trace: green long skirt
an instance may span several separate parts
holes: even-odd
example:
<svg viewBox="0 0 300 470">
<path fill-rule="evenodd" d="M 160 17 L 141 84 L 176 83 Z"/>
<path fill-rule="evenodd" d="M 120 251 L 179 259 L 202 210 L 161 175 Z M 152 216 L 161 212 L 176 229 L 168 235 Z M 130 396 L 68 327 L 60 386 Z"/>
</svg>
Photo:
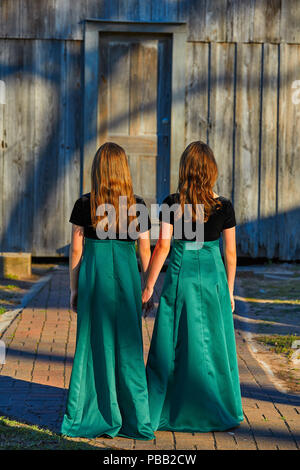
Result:
<svg viewBox="0 0 300 470">
<path fill-rule="evenodd" d="M 95 437 L 105 434 L 112 437 L 117 435 L 131 438 L 147 440 L 154 438 L 150 421 L 146 375 L 143 354 L 141 320 L 142 316 L 141 293 L 141 286 L 135 251 L 135 243 L 115 240 L 94 240 L 86 238 L 79 276 L 76 350 L 71 377 L 66 410 L 61 428 L 62 434 L 78 437 Z"/>
<path fill-rule="evenodd" d="M 151 422 L 153 429 L 189 432 L 204 432 L 230 429 L 240 423 L 243 418 L 232 312 L 226 274 L 219 247 L 219 240 L 204 243 L 202 248 L 197 248 L 196 242 L 175 241 L 173 247 L 169 266 L 166 275 L 154 329 L 147 365 L 148 388 Z"/>
</svg>

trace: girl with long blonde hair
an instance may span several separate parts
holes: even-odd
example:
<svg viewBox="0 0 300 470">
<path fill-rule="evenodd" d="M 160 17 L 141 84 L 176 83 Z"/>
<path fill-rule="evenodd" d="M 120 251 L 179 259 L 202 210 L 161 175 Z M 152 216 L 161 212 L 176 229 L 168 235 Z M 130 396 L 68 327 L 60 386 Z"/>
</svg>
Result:
<svg viewBox="0 0 300 470">
<path fill-rule="evenodd" d="M 72 226 L 72 239 L 70 249 L 70 268 L 71 308 L 77 312 L 77 330 L 76 349 L 69 390 L 66 410 L 60 432 L 67 435 L 92 438 L 103 435 L 113 437 L 117 435 L 131 438 L 148 440 L 154 438 L 150 422 L 146 376 L 143 355 L 141 324 L 142 307 L 141 298 L 141 285 L 136 256 L 134 230 L 130 232 L 128 228 L 136 219 L 136 203 L 145 208 L 145 201 L 133 193 L 132 182 L 126 154 L 121 147 L 113 143 L 106 143 L 99 148 L 94 158 L 91 175 L 91 192 L 84 195 L 76 201 L 70 219 Z M 147 215 L 146 227 L 135 223 L 142 269 L 146 273 L 150 258 L 150 220 Z M 120 197 L 123 201 L 123 205 L 119 205 Z"/>
<path fill-rule="evenodd" d="M 165 198 L 160 215 L 161 225 L 160 236 L 151 259 L 147 282 L 143 294 L 144 304 L 151 298 L 156 281 L 170 249 L 171 236 L 174 232 L 174 242 L 160 300 L 147 365 L 148 388 L 151 423 L 154 429 L 188 432 L 204 432 L 231 429 L 243 420 L 232 312 L 234 308 L 233 288 L 236 268 L 235 217 L 233 206 L 229 200 L 214 193 L 213 188 L 218 176 L 217 166 L 212 150 L 203 142 L 198 141 L 190 144 L 183 153 L 180 162 L 178 192 Z M 187 238 L 184 230 L 185 226 L 184 209 L 188 206 L 187 218 L 192 228 Z M 203 239 L 197 240 L 196 226 L 199 222 L 203 224 Z M 219 239 L 223 235 L 225 268 L 220 254 Z M 166 210 L 174 206 L 173 212 Z"/>
</svg>

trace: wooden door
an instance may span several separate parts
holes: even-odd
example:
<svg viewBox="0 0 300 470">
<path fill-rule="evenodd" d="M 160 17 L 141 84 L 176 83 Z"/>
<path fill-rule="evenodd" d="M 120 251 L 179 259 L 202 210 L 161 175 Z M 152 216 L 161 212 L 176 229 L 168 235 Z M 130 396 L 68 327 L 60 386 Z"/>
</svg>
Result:
<svg viewBox="0 0 300 470">
<path fill-rule="evenodd" d="M 159 202 L 167 195 L 169 190 L 170 156 L 170 119 L 171 97 L 171 43 L 168 37 L 160 36 L 124 34 L 100 34 L 99 60 L 99 86 L 97 126 L 98 146 L 107 141 L 116 142 L 124 148 L 128 156 L 132 175 L 135 194 L 141 195 L 148 204 Z"/>
</svg>

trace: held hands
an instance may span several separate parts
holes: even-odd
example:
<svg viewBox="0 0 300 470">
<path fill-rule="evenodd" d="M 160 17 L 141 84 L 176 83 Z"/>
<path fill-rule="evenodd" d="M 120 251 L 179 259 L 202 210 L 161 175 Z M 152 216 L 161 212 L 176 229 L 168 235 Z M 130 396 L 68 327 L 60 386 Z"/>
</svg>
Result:
<svg viewBox="0 0 300 470">
<path fill-rule="evenodd" d="M 148 317 L 147 316 L 151 311 L 154 305 L 152 296 L 153 294 L 153 288 L 149 288 L 149 286 L 146 286 L 142 294 L 142 305 L 143 313 L 144 317 Z"/>
<path fill-rule="evenodd" d="M 144 304 L 148 302 L 152 296 L 153 294 L 153 286 L 152 288 L 147 285 L 143 291 L 142 296 L 142 303 Z"/>
<path fill-rule="evenodd" d="M 71 291 L 70 300 L 70 309 L 76 313 L 77 313 L 77 306 L 78 292 L 76 291 Z"/>
</svg>

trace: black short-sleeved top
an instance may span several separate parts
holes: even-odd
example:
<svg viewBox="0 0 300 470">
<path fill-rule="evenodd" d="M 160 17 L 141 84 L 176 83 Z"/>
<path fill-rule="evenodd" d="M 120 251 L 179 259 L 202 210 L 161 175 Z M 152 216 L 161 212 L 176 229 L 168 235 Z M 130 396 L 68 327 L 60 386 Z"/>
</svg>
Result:
<svg viewBox="0 0 300 470">
<path fill-rule="evenodd" d="M 90 192 L 82 196 L 76 201 L 71 214 L 69 221 L 74 224 L 79 226 L 84 227 L 84 237 L 94 239 L 99 239 L 97 235 L 96 230 L 92 225 L 91 219 L 90 198 Z M 145 227 L 140 226 L 141 233 L 151 229 L 151 223 L 148 211 L 148 219 L 147 226 Z M 139 196 L 135 195 L 136 203 L 144 205 L 146 207 L 145 201 Z M 128 233 L 127 238 L 122 238 L 121 241 L 132 241 L 132 239 Z M 120 239 L 118 233 L 116 235 L 116 239 Z M 139 213 L 137 210 L 137 216 Z"/>
<path fill-rule="evenodd" d="M 204 223 L 204 241 L 211 241 L 219 239 L 221 232 L 225 229 L 230 228 L 236 226 L 236 221 L 234 209 L 230 200 L 224 197 L 220 196 L 216 198 L 223 204 L 220 208 L 214 210 L 210 216 L 207 222 Z M 180 203 L 179 193 L 175 193 L 166 197 L 163 203 L 169 206 Z M 162 211 L 160 211 L 159 216 L 159 220 L 167 222 L 174 226 L 174 212 L 170 210 L 170 217 L 166 215 L 163 215 Z M 182 240 L 186 240 L 193 241 L 196 237 L 193 239 L 188 239 L 184 236 L 183 223 L 183 218 L 181 219 L 182 227 Z M 195 222 L 193 222 L 192 228 L 195 232 Z"/>
</svg>

